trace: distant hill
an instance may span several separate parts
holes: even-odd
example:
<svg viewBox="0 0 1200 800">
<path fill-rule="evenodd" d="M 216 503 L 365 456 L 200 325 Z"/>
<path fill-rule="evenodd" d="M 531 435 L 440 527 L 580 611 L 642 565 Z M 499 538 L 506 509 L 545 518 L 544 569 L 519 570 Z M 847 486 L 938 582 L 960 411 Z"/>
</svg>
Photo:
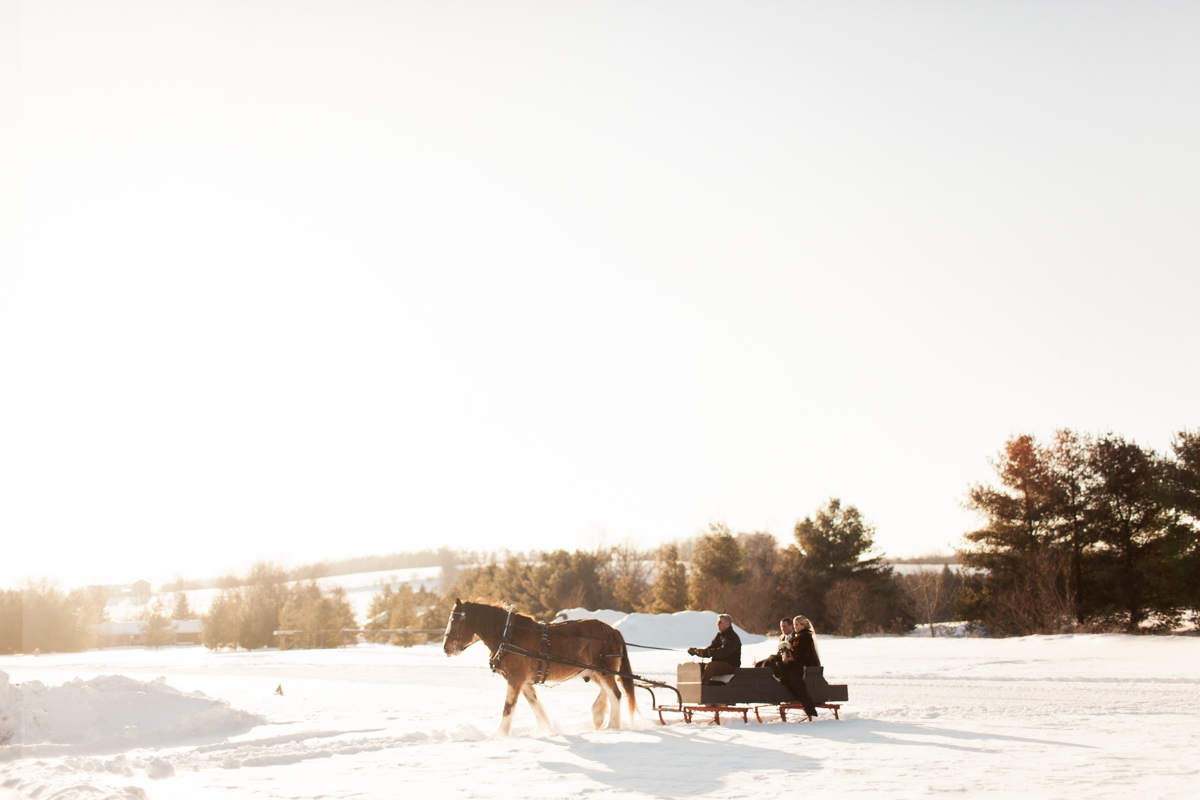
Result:
<svg viewBox="0 0 1200 800">
<path fill-rule="evenodd" d="M 353 557 L 307 563 L 290 570 L 294 579 L 304 580 L 346 575 L 435 567 L 453 570 L 461 563 L 464 555 L 455 550 L 443 549 Z M 240 585 L 243 577 L 237 574 L 199 579 L 180 579 L 166 583 L 159 587 L 158 592 L 169 592 L 232 587 Z"/>
</svg>

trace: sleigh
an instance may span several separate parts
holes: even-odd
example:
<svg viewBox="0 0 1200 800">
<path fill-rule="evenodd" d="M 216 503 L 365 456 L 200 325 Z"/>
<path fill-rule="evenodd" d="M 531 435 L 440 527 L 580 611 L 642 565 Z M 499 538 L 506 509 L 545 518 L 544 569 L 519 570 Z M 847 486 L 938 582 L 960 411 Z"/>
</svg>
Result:
<svg viewBox="0 0 1200 800">
<path fill-rule="evenodd" d="M 721 714 L 740 714 L 744 722 L 748 722 L 748 714 L 753 711 L 758 721 L 763 722 L 763 711 L 773 710 L 786 723 L 788 711 L 801 710 L 801 715 L 808 719 L 803 707 L 775 677 L 770 669 L 750 667 L 736 669 L 731 678 L 725 683 L 703 683 L 701 676 L 703 664 L 693 663 L 678 664 L 676 689 L 679 701 L 678 705 L 653 705 L 662 723 L 666 724 L 664 712 L 681 714 L 684 721 L 690 723 L 696 712 L 712 713 L 714 721 L 719 725 Z M 848 687 L 844 684 L 829 684 L 823 674 L 823 667 L 805 667 L 804 681 L 816 707 L 832 710 L 836 719 L 840 719 L 839 712 L 842 704 L 848 700 Z"/>
</svg>

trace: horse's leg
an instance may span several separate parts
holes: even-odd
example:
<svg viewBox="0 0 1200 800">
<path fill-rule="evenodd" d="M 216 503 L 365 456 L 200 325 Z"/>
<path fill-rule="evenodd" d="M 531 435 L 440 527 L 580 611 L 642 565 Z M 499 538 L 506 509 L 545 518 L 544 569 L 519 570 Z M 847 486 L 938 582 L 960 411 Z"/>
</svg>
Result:
<svg viewBox="0 0 1200 800">
<path fill-rule="evenodd" d="M 495 735 L 505 737 L 509 735 L 512 725 L 514 709 L 519 695 L 519 687 L 517 683 L 510 679 L 507 686 L 506 699 L 503 708 L 502 718 L 500 726 Z"/>
<path fill-rule="evenodd" d="M 538 723 L 538 730 L 554 730 L 543 705 L 537 696 L 533 683 L 526 683 L 522 688 L 522 693 L 533 710 Z"/>
<path fill-rule="evenodd" d="M 604 685 L 603 676 L 593 673 L 591 676 L 593 681 L 598 685 L 599 693 L 591 708 L 594 726 L 597 730 L 602 727 L 609 700 L 609 694 Z"/>
<path fill-rule="evenodd" d="M 619 729 L 621 725 L 621 694 L 615 677 L 611 675 L 602 675 L 599 680 L 603 695 L 610 707 L 608 729 Z"/>
</svg>

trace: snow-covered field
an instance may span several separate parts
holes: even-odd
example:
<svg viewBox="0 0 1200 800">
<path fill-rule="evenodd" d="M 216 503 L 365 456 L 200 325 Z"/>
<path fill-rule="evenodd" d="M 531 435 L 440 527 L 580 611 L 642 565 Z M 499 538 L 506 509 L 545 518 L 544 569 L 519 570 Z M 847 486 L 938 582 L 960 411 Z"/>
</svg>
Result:
<svg viewBox="0 0 1200 800">
<path fill-rule="evenodd" d="M 0 798 L 179 798 L 522 797 L 929 797 L 1095 797 L 1192 798 L 1200 767 L 1200 637 L 1059 636 L 998 640 L 915 636 L 848 639 L 817 637 L 829 679 L 849 684 L 850 700 L 839 722 L 825 714 L 815 723 L 656 724 L 648 711 L 633 730 L 590 730 L 589 705 L 595 690 L 579 681 L 539 691 L 558 730 L 537 732 L 527 705 L 519 704 L 512 738 L 488 738 L 499 722 L 504 683 L 488 671 L 482 644 L 451 660 L 435 645 L 405 649 L 373 644 L 328 651 L 212 652 L 197 646 L 0 657 L 0 739 Z M 707 644 L 710 618 L 698 616 L 630 619 L 623 627 L 629 641 L 659 645 Z M 671 681 L 682 653 L 633 650 L 633 668 L 641 675 Z M 746 661 L 771 651 L 771 641 L 746 646 Z M 639 690 L 639 704 L 649 706 L 649 695 Z"/>
<path fill-rule="evenodd" d="M 445 582 L 441 567 L 421 567 L 331 576 L 318 579 L 317 583 L 325 590 L 341 586 L 354 609 L 358 624 L 366 624 L 371 601 L 386 585 L 394 591 L 402 584 L 407 584 L 415 590 L 423 586 L 430 589 L 442 589 Z M 109 618 L 114 621 L 129 621 L 142 619 L 147 609 L 147 600 L 139 601 L 127 596 L 109 598 L 106 606 Z M 182 593 L 186 595 L 192 611 L 197 614 L 206 614 L 213 600 L 221 593 L 219 588 L 188 590 Z M 169 612 L 173 608 L 175 592 L 160 592 L 149 597 L 150 601 L 160 600 Z"/>
</svg>

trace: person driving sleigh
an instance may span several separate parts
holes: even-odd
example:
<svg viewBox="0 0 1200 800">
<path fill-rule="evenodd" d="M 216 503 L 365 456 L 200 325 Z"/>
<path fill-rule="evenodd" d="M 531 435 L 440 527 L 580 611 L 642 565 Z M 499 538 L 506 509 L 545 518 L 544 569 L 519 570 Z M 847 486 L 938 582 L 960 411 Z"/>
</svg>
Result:
<svg viewBox="0 0 1200 800">
<path fill-rule="evenodd" d="M 726 675 L 732 675 L 740 665 L 741 655 L 741 641 L 732 625 L 732 617 L 728 614 L 719 614 L 717 624 L 718 632 L 708 647 L 704 648 L 689 647 L 687 651 L 690 655 L 710 658 L 710 663 L 705 666 L 702 673 L 702 680 L 707 683 L 713 683 L 715 678 Z"/>
</svg>

